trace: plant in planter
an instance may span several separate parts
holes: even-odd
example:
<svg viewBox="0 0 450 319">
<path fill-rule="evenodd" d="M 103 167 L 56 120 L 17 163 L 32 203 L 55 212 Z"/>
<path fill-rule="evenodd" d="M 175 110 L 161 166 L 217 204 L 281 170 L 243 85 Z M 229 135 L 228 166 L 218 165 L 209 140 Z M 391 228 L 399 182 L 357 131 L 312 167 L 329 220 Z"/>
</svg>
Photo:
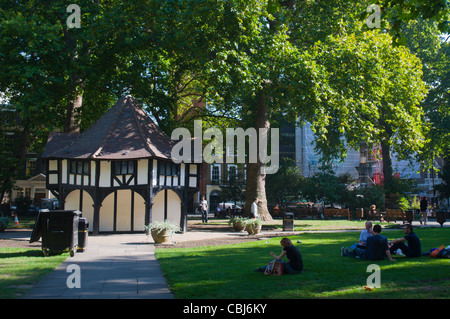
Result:
<svg viewBox="0 0 450 319">
<path fill-rule="evenodd" d="M 179 226 L 167 220 L 163 221 L 157 221 L 145 226 L 145 231 L 148 236 L 150 232 L 152 236 L 152 237 L 156 244 L 157 243 L 165 243 L 170 241 L 173 234 L 176 232 L 181 230 Z"/>
<path fill-rule="evenodd" d="M 261 230 L 262 226 L 262 221 L 259 219 L 247 219 L 243 221 L 244 227 L 245 225 L 245 230 L 251 235 L 259 234 Z"/>
<path fill-rule="evenodd" d="M 239 217 L 233 217 L 232 219 L 231 217 L 228 223 L 228 224 L 233 226 L 233 229 L 236 231 L 243 231 L 245 228 L 244 221 L 248 219 L 247 218 Z"/>
</svg>

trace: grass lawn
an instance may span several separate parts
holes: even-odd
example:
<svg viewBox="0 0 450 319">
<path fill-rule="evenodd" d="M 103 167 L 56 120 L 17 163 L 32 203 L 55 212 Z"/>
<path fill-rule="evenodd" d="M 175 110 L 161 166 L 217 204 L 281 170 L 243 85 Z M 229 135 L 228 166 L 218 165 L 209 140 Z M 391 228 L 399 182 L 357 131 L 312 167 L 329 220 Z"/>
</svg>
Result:
<svg viewBox="0 0 450 319">
<path fill-rule="evenodd" d="M 0 299 L 4 299 L 19 298 L 35 284 L 62 263 L 70 255 L 67 253 L 43 258 L 42 249 L 14 248 L 2 248 L 0 250 Z"/>
<path fill-rule="evenodd" d="M 259 267 L 266 264 L 271 260 L 270 251 L 280 252 L 279 238 L 258 241 L 232 245 L 189 248 L 157 249 L 156 255 L 171 289 L 177 298 L 221 298 L 225 299 L 248 298 L 268 298 L 272 299 L 283 298 L 439 298 L 448 298 L 450 287 L 450 260 L 425 257 L 410 259 L 395 256 L 396 262 L 391 262 L 386 259 L 378 262 L 349 258 L 340 256 L 340 247 L 350 246 L 357 241 L 359 234 L 352 232 L 342 233 L 307 233 L 289 237 L 302 253 L 305 271 L 300 275 L 268 276 L 253 271 Z M 422 241 L 422 252 L 428 252 L 431 248 L 450 245 L 450 228 L 431 228 L 429 229 L 417 229 L 416 233 Z M 367 272 L 367 266 L 374 263 L 381 267 L 381 288 L 370 291 L 364 289 L 368 276 L 372 274 Z M 402 230 L 386 231 L 381 234 L 392 240 L 404 235 Z"/>
<path fill-rule="evenodd" d="M 361 230 L 365 228 L 366 220 L 359 221 L 359 220 L 334 219 L 326 220 L 317 220 L 295 219 L 294 222 L 294 231 L 304 231 L 327 230 Z M 262 226 L 266 229 L 272 229 L 274 228 L 280 230 L 283 228 L 283 219 L 273 219 L 272 221 L 264 222 Z M 214 225 L 228 225 L 229 219 L 210 219 L 208 223 Z M 387 223 L 385 222 L 381 224 L 383 228 L 398 228 L 402 225 L 401 222 L 393 223 Z M 188 220 L 188 225 L 202 224 L 201 219 L 196 218 Z M 373 224 L 380 222 L 378 221 L 372 221 Z"/>
</svg>

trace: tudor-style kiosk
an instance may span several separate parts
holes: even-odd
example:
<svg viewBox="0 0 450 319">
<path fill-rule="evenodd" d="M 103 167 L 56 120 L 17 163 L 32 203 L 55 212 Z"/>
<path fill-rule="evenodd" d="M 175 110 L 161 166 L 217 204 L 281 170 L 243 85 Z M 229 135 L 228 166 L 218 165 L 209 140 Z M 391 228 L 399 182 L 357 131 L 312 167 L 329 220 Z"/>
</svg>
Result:
<svg viewBox="0 0 450 319">
<path fill-rule="evenodd" d="M 91 127 L 81 134 L 51 133 L 42 157 L 45 161 L 47 170 L 46 180 L 47 188 L 59 199 L 60 209 L 71 210 L 79 210 L 88 221 L 90 230 L 95 235 L 102 232 L 144 232 L 144 226 L 153 221 L 169 220 L 178 224 L 186 232 L 187 204 L 198 190 L 200 169 L 197 164 L 175 164 L 171 159 L 171 151 L 174 143 L 151 119 L 137 104 L 131 96 L 124 96 Z"/>
</svg>

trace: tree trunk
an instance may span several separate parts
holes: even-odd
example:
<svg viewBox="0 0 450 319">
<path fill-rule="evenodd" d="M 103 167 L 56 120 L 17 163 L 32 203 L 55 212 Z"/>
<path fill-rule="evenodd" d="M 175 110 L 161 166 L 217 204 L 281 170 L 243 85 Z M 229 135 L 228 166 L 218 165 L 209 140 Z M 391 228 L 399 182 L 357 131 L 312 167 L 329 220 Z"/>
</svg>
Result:
<svg viewBox="0 0 450 319">
<path fill-rule="evenodd" d="M 79 62 L 79 55 L 82 54 L 89 57 L 90 51 L 87 47 L 87 42 L 82 43 L 85 48 L 80 51 L 77 44 L 76 33 L 73 31 L 68 29 L 64 23 L 63 28 L 65 43 L 67 50 L 70 54 L 70 64 L 68 65 L 69 75 L 68 100 L 66 108 L 66 117 L 64 127 L 64 133 L 80 133 L 80 127 L 77 117 L 77 113 L 81 110 L 84 87 L 83 72 L 75 67 Z"/>
<path fill-rule="evenodd" d="M 397 195 L 393 187 L 393 173 L 391 152 L 389 140 L 391 139 L 393 133 L 389 125 L 384 124 L 386 135 L 381 141 L 382 155 L 383 171 L 384 181 L 385 203 L 385 208 L 398 208 L 398 202 Z"/>
<path fill-rule="evenodd" d="M 79 133 L 80 129 L 78 121 L 76 118 L 76 113 L 78 113 L 81 108 L 82 104 L 82 100 L 83 94 L 81 91 L 80 93 L 76 93 L 74 98 L 72 99 L 74 100 L 69 101 L 66 108 L 66 118 L 64 130 L 65 133 Z"/>
<path fill-rule="evenodd" d="M 390 191 L 392 186 L 393 176 L 392 160 L 391 155 L 389 143 L 383 140 L 381 143 L 382 153 L 383 169 L 384 183 L 384 187 L 386 191 Z"/>
<path fill-rule="evenodd" d="M 266 165 L 260 161 L 260 157 L 257 155 L 257 163 L 248 163 L 247 166 L 246 194 L 245 213 L 247 216 L 251 214 L 251 206 L 256 196 L 258 199 L 258 214 L 260 219 L 264 221 L 268 221 L 272 220 L 272 217 L 268 211 L 265 187 L 265 183 L 266 173 L 261 173 L 261 169 Z M 258 93 L 257 110 L 255 116 L 255 128 L 258 134 L 260 128 L 266 130 L 268 135 L 270 127 L 267 114 L 267 106 L 265 100 L 264 90 L 262 89 Z M 258 151 L 259 149 L 259 143 L 261 142 L 258 135 Z"/>
</svg>

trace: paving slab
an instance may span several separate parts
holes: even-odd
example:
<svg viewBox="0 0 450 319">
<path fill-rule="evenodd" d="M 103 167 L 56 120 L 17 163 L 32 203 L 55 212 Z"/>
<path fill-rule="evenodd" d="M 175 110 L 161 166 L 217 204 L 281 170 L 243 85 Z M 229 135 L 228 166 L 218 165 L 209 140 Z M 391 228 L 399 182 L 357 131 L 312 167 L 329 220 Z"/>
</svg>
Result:
<svg viewBox="0 0 450 319">
<path fill-rule="evenodd" d="M 73 257 L 69 257 L 51 273 L 38 283 L 21 298 L 25 299 L 120 299 L 173 299 L 174 295 L 171 292 L 155 257 L 155 244 L 143 234 L 123 235 L 102 235 L 89 237 L 87 248 L 84 252 L 76 253 Z M 73 264 L 79 267 L 80 281 L 80 287 L 72 287 L 76 281 L 71 276 L 76 273 L 67 268 Z"/>
</svg>

